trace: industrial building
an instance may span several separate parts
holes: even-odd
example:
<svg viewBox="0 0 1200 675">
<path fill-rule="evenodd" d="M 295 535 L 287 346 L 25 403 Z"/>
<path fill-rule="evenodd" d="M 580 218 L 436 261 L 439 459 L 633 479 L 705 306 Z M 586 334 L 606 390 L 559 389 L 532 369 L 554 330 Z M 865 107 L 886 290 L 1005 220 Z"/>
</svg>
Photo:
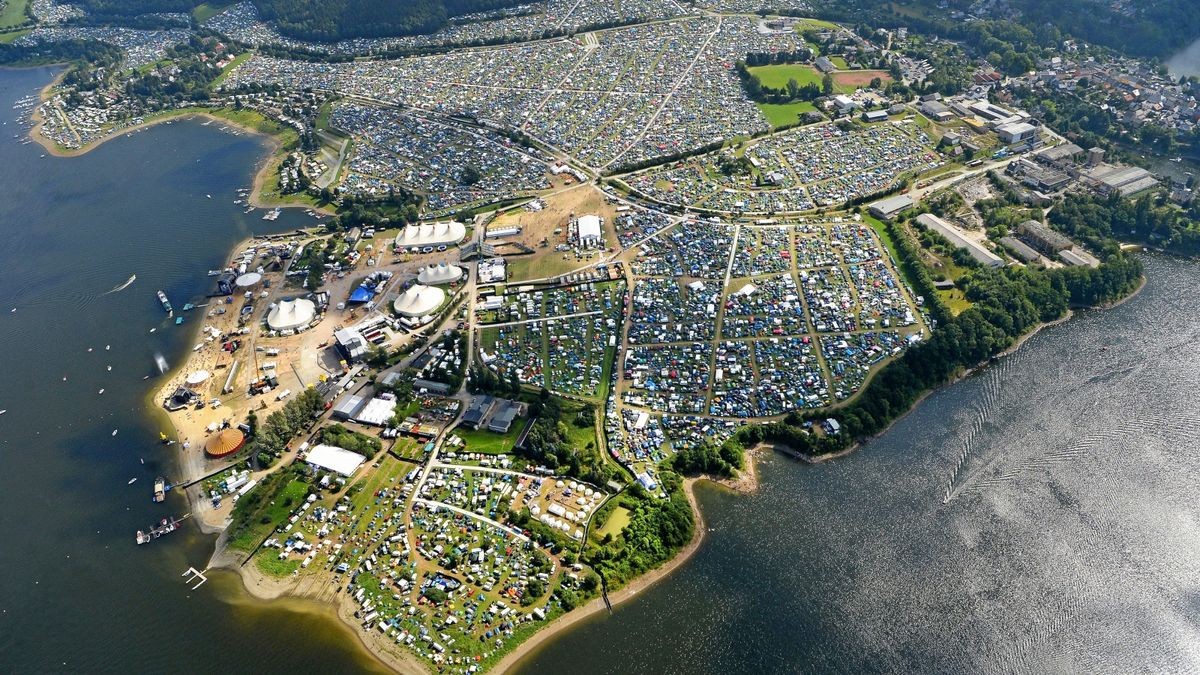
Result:
<svg viewBox="0 0 1200 675">
<path fill-rule="evenodd" d="M 473 398 L 470 405 L 462 418 L 462 424 L 474 428 L 478 428 L 486 417 L 491 411 L 495 404 L 495 398 L 488 395 L 481 395 Z"/>
<path fill-rule="evenodd" d="M 1025 122 L 1015 122 L 997 126 L 995 130 L 999 138 L 1003 143 L 1011 145 L 1023 142 L 1036 140 L 1037 136 L 1037 127 Z"/>
<path fill-rule="evenodd" d="M 1014 255 L 1026 263 L 1031 263 L 1036 261 L 1041 257 L 1039 253 L 1025 243 L 1014 237 L 1007 236 L 1000 239 L 999 242 Z"/>
<path fill-rule="evenodd" d="M 415 247 L 426 247 L 456 244 L 466 236 L 465 225 L 456 221 L 447 221 L 428 224 L 406 226 L 396 238 L 395 245 L 402 248 Z"/>
<path fill-rule="evenodd" d="M 1099 267 L 1100 263 L 1098 259 L 1079 248 L 1075 247 L 1076 248 L 1066 249 L 1059 252 L 1059 257 L 1064 263 L 1074 266 L 1084 266 L 1094 268 Z"/>
<path fill-rule="evenodd" d="M 887 110 L 873 110 L 862 113 L 862 120 L 869 123 L 887 121 L 889 116 Z"/>
<path fill-rule="evenodd" d="M 274 306 L 268 314 L 267 321 L 269 329 L 273 331 L 300 330 L 309 326 L 315 318 L 316 310 L 314 303 L 308 299 L 282 300 Z"/>
<path fill-rule="evenodd" d="M 365 404 L 366 400 L 364 396 L 346 393 L 331 409 L 331 418 L 340 421 L 348 421 L 354 419 Z"/>
<path fill-rule="evenodd" d="M 960 229 L 933 215 L 926 213 L 917 217 L 917 222 L 941 235 L 957 248 L 965 249 L 971 257 L 983 265 L 994 268 L 1003 266 L 1005 261 L 976 241 L 967 237 Z"/>
<path fill-rule="evenodd" d="M 418 318 L 426 316 L 437 310 L 445 300 L 446 294 L 442 289 L 418 283 L 413 285 L 399 295 L 393 304 L 395 311 L 402 316 L 412 318 Z"/>
<path fill-rule="evenodd" d="M 1037 221 L 1031 220 L 1021 223 L 1018 227 L 1018 231 L 1024 241 L 1033 248 L 1046 255 L 1055 256 L 1058 252 L 1072 247 L 1073 243 L 1070 239 Z"/>
<path fill-rule="evenodd" d="M 1139 167 L 1120 167 L 1105 163 L 1101 163 L 1096 166 L 1084 170 L 1082 174 L 1100 193 L 1106 196 L 1117 193 L 1124 197 L 1159 186 L 1156 178 L 1146 170 Z"/>
<path fill-rule="evenodd" d="M 499 409 L 492 417 L 488 425 L 488 430 L 497 433 L 506 433 L 510 430 L 512 422 L 520 415 L 523 406 L 519 403 L 511 401 L 503 401 Z"/>
<path fill-rule="evenodd" d="M 912 207 L 916 204 L 911 197 L 907 195 L 901 194 L 879 200 L 868 205 L 868 209 L 871 214 L 879 218 L 889 219 L 903 211 Z"/>
<path fill-rule="evenodd" d="M 453 283 L 459 281 L 463 276 L 463 269 L 458 266 L 451 263 L 439 263 L 439 264 L 421 268 L 418 273 L 417 279 L 420 284 L 427 285 L 436 285 Z"/>
<path fill-rule="evenodd" d="M 1020 179 L 1022 183 L 1039 191 L 1050 192 L 1061 189 L 1069 184 L 1071 179 L 1069 175 L 1046 166 L 1039 165 L 1022 158 L 1009 164 L 1005 171 L 1010 175 Z"/>
<path fill-rule="evenodd" d="M 365 357 L 368 351 L 368 343 L 362 335 L 357 330 L 351 329 L 342 329 L 334 332 L 334 337 L 337 349 L 348 362 L 353 362 L 361 359 Z"/>
</svg>

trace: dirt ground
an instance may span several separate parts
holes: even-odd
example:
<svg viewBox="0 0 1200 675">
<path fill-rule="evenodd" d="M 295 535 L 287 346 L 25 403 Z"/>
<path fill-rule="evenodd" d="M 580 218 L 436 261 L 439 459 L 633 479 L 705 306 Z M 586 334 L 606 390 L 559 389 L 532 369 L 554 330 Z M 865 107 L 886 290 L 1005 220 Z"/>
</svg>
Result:
<svg viewBox="0 0 1200 675">
<path fill-rule="evenodd" d="M 879 77 L 884 84 L 892 80 L 891 76 L 885 71 L 877 70 L 862 70 L 860 71 L 853 71 L 839 72 L 832 75 L 835 85 L 853 88 L 868 86 L 872 79 Z"/>
<path fill-rule="evenodd" d="M 568 254 L 568 260 L 563 260 L 563 253 L 554 250 L 557 245 L 567 243 L 568 224 L 572 216 L 591 214 L 600 216 L 604 221 L 607 241 L 610 247 L 616 245 L 614 222 L 616 215 L 615 205 L 605 202 L 605 195 L 592 185 L 579 184 L 542 197 L 546 205 L 544 209 L 536 212 L 520 207 L 499 215 L 488 227 L 522 226 L 521 234 L 499 241 L 517 241 L 534 250 L 534 254 L 509 257 L 509 280 L 524 280 L 561 274 L 581 266 L 573 254 Z M 554 231 L 560 228 L 562 233 L 555 235 Z M 540 246 L 543 240 L 547 240 L 547 246 Z"/>
</svg>

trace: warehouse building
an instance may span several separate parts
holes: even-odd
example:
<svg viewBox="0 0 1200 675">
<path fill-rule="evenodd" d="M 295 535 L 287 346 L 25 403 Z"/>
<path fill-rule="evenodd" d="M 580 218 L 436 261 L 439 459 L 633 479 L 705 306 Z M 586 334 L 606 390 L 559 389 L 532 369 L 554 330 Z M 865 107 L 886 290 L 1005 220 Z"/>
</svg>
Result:
<svg viewBox="0 0 1200 675">
<path fill-rule="evenodd" d="M 1059 257 L 1064 263 L 1074 266 L 1084 266 L 1094 268 L 1099 267 L 1100 263 L 1098 259 L 1079 248 L 1075 247 L 1076 248 L 1066 249 L 1059 252 Z"/>
<path fill-rule="evenodd" d="M 1023 240 L 1035 249 L 1046 255 L 1055 256 L 1061 251 L 1072 247 L 1073 243 L 1070 239 L 1037 221 L 1031 220 L 1019 224 L 1018 232 Z"/>
<path fill-rule="evenodd" d="M 969 238 L 958 228 L 931 214 L 922 214 L 916 218 L 917 222 L 939 234 L 949 241 L 955 247 L 966 250 L 971 257 L 985 266 L 996 268 L 1004 265 L 1003 259 L 993 253 L 977 241 Z"/>
<path fill-rule="evenodd" d="M 1016 238 L 1011 236 L 1005 236 L 998 241 L 1010 252 L 1025 263 L 1031 263 L 1036 261 L 1040 258 L 1040 254 L 1028 245 Z"/>
<path fill-rule="evenodd" d="M 911 197 L 907 195 L 901 194 L 879 200 L 868 205 L 868 209 L 871 214 L 879 218 L 890 219 L 901 212 L 912 207 L 916 204 Z"/>
</svg>

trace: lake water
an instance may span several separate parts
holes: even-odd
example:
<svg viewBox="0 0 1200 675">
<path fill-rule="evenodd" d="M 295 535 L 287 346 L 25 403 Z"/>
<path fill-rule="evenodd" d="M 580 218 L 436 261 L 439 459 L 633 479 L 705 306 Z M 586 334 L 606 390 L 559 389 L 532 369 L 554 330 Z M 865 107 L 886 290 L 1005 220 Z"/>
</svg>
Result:
<svg viewBox="0 0 1200 675">
<path fill-rule="evenodd" d="M 1200 76 L 1200 37 L 1198 39 L 1182 51 L 1169 59 L 1166 64 L 1170 75 L 1177 79 L 1183 76 Z"/>
<path fill-rule="evenodd" d="M 588 620 L 521 663 L 521 672 L 628 673 L 851 671 L 1200 671 L 1200 529 L 1196 496 L 1200 313 L 1196 263 L 1148 257 L 1149 284 L 1142 294 L 1113 311 L 1088 313 L 1044 332 L 1002 363 L 933 396 L 889 433 L 852 456 L 816 467 L 773 456 L 763 462 L 761 492 L 747 498 L 702 488 L 700 498 L 712 531 L 696 556 L 674 575 L 608 615 Z M 0 410 L 0 577 L 0 672 L 358 672 L 380 669 L 342 624 L 302 603 L 251 603 L 232 574 L 220 575 L 193 593 L 178 574 L 207 560 L 213 541 L 191 526 L 149 546 L 134 546 L 133 531 L 187 507 L 174 495 L 162 506 L 149 502 L 153 476 L 170 468 L 172 450 L 159 445 L 143 401 L 156 350 L 175 363 L 189 350 L 191 333 L 168 324 L 153 294 L 162 287 L 177 305 L 204 295 L 209 270 L 248 232 L 288 229 L 311 219 L 290 213 L 272 225 L 230 203 L 265 152 L 261 141 L 192 122 L 157 127 L 72 159 L 41 158 L 40 146 L 19 144 L 11 103 L 45 85 L 51 70 L 0 72 L 0 183 L 6 192 L 0 203 Z M 136 272 L 138 280 L 125 291 L 104 295 Z"/>
</svg>

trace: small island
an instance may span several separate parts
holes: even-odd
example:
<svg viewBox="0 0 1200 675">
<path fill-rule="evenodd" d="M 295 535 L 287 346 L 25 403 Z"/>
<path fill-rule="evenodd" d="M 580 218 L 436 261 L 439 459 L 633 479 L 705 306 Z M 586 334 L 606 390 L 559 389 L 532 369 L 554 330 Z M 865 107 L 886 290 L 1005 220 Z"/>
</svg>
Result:
<svg viewBox="0 0 1200 675">
<path fill-rule="evenodd" d="M 209 568 L 234 569 L 257 598 L 302 597 L 329 605 L 382 661 L 401 672 L 502 672 L 549 635 L 635 594 L 694 553 L 705 532 L 691 489 L 697 479 L 753 491 L 755 453 L 771 449 L 814 463 L 838 457 L 881 433 L 930 392 L 1012 351 L 1034 331 L 1079 310 L 1117 303 L 1140 287 L 1142 246 L 1192 255 L 1199 240 L 1195 200 L 1142 166 L 1115 120 L 1101 131 L 1078 110 L 1117 94 L 1104 75 L 1130 63 L 1100 47 L 1058 46 L 976 55 L 969 42 L 931 41 L 920 33 L 741 10 L 610 16 L 594 2 L 550 28 L 547 11 L 484 13 L 425 34 L 367 37 L 261 15 L 259 2 L 197 7 L 191 15 L 136 13 L 139 26 L 90 24 L 77 6 L 35 1 L 39 14 L 0 48 L 6 62 L 73 62 L 30 108 L 33 139 L 55 154 L 74 155 L 152 125 L 199 116 L 234 133 L 265 133 L 273 145 L 253 184 L 226 198 L 272 222 L 283 207 L 308 209 L 313 226 L 247 239 L 212 271 L 206 297 L 163 299 L 164 309 L 196 337 L 183 362 L 149 393 L 168 445 L 179 450 L 169 489 L 185 492 L 198 527 L 219 536 Z M 1000 50 L 1002 31 L 976 26 L 981 43 Z M 1147 141 L 1179 149 L 1183 136 Z M 1036 68 L 1057 64 L 1052 86 Z M 990 66 L 964 72 L 972 54 Z"/>
</svg>

